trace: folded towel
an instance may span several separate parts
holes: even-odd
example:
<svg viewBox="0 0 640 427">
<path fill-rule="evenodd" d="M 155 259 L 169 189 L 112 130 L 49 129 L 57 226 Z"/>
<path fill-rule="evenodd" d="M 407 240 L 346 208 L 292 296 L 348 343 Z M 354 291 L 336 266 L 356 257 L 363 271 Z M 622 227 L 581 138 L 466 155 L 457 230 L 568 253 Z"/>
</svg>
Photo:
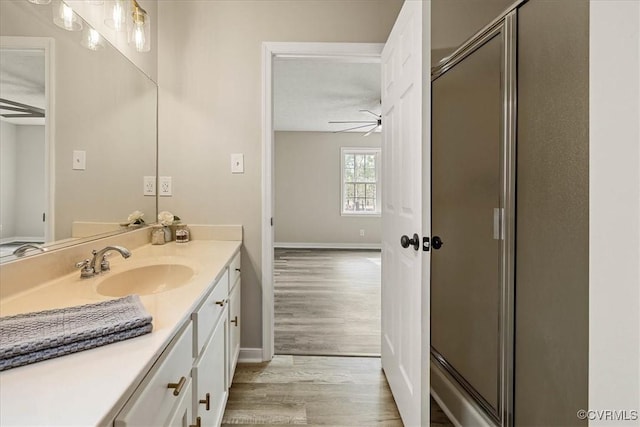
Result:
<svg viewBox="0 0 640 427">
<path fill-rule="evenodd" d="M 131 295 L 123 298 L 87 305 L 9 316 L 0 318 L 0 360 L 7 360 L 23 355 L 38 353 L 37 360 L 44 360 L 40 354 L 51 354 L 56 358 L 62 350 L 64 354 L 95 347 L 150 332 L 152 318 L 146 311 L 137 295 Z M 145 331 L 131 336 L 131 330 Z M 74 347 L 73 343 L 81 343 Z"/>
<path fill-rule="evenodd" d="M 0 359 L 0 371 L 1 371 L 58 357 L 81 351 L 86 350 L 140 336 L 152 332 L 152 324 L 148 324 L 144 326 L 107 335 L 74 342 L 69 344 L 33 352 L 12 357 L 5 359 Z"/>
</svg>

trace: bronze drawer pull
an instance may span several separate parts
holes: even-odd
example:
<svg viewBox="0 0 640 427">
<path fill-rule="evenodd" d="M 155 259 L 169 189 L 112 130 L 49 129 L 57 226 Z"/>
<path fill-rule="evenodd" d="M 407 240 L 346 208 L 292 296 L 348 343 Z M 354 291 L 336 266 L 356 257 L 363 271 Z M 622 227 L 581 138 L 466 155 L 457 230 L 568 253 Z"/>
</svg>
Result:
<svg viewBox="0 0 640 427">
<path fill-rule="evenodd" d="M 182 376 L 179 381 L 178 383 L 169 383 L 167 387 L 167 388 L 172 389 L 173 389 L 173 395 L 177 397 L 180 393 L 183 387 L 186 382 L 186 377 Z"/>
<path fill-rule="evenodd" d="M 237 328 L 238 324 L 238 316 L 235 316 L 234 320 L 231 320 L 230 323 L 234 323 Z"/>
<path fill-rule="evenodd" d="M 218 301 L 217 301 L 214 303 L 220 306 L 223 307 L 225 303 L 225 300 L 220 300 Z"/>
<path fill-rule="evenodd" d="M 201 417 L 197 417 L 196 420 L 196 424 L 194 425 L 189 425 L 189 427 L 201 427 Z"/>
<path fill-rule="evenodd" d="M 205 404 L 205 408 L 207 412 L 208 411 L 210 410 L 210 393 L 206 393 L 206 398 L 204 399 L 199 400 L 200 405 L 201 404 Z"/>
</svg>

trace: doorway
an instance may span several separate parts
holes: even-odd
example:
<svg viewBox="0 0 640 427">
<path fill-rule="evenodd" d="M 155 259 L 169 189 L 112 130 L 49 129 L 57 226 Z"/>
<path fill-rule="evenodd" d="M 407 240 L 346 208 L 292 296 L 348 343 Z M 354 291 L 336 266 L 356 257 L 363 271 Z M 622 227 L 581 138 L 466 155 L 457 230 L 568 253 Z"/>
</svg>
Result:
<svg viewBox="0 0 640 427">
<path fill-rule="evenodd" d="M 14 249 L 25 243 L 41 244 L 53 240 L 53 175 L 52 136 L 53 112 L 51 108 L 53 93 L 50 83 L 53 79 L 51 63 L 53 58 L 53 41 L 47 38 L 29 37 L 4 37 L 0 38 L 0 91 L 2 95 L 0 102 L 0 126 L 2 133 L 0 148 L 2 152 L 2 175 L 0 193 L 2 199 L 0 217 L 0 256 L 11 255 Z"/>
<path fill-rule="evenodd" d="M 274 127 L 275 110 L 274 105 L 274 73 L 276 61 L 305 60 L 321 60 L 325 62 L 350 63 L 379 63 L 383 45 L 362 43 L 263 43 L 264 112 L 263 157 L 263 202 L 262 235 L 263 249 L 262 253 L 263 275 L 263 360 L 271 360 L 275 352 L 275 311 L 274 262 L 276 258 L 275 249 L 275 227 L 280 219 L 275 215 L 276 209 L 276 134 Z M 292 160 L 285 166 L 306 168 L 310 170 L 314 167 L 314 163 L 308 164 Z M 315 222 L 307 222 L 295 227 L 299 234 L 302 229 L 315 227 Z M 287 250 L 302 249 L 310 245 L 285 245 Z M 333 208 L 340 215 L 340 202 Z M 353 246 L 344 245 L 338 249 L 353 249 Z M 340 161 L 340 151 L 334 157 L 336 161 Z M 316 186 L 311 185 L 308 191 L 314 190 Z M 362 132 L 356 138 L 362 139 Z M 372 249 L 361 246 L 359 249 Z M 340 174 L 340 166 L 336 172 Z M 319 197 L 321 204 L 325 202 Z M 344 120 L 353 120 L 348 117 Z"/>
</svg>

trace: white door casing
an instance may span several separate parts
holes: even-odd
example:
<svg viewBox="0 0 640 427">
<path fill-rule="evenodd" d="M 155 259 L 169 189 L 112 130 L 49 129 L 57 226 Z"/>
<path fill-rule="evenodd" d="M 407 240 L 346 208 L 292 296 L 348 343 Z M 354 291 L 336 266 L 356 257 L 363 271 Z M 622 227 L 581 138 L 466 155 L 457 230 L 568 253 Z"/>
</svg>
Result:
<svg viewBox="0 0 640 427">
<path fill-rule="evenodd" d="M 421 275 L 422 271 L 422 243 L 420 237 L 417 251 L 412 245 L 404 249 L 400 244 L 401 235 L 412 237 L 414 233 L 422 236 L 422 9 L 422 1 L 406 1 L 403 6 L 382 53 L 382 154 L 383 158 L 382 177 L 382 365 L 403 421 L 406 426 L 419 426 L 421 422 L 421 403 L 422 311 L 429 307 L 422 307 Z"/>
</svg>

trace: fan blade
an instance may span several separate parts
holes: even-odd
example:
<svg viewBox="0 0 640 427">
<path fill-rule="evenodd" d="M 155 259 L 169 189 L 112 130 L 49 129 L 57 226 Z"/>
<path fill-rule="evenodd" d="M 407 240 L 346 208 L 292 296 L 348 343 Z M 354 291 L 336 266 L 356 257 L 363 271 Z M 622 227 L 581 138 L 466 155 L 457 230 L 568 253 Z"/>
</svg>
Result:
<svg viewBox="0 0 640 427">
<path fill-rule="evenodd" d="M 337 131 L 332 132 L 334 133 L 340 133 L 349 131 L 357 129 L 359 129 L 371 126 L 371 124 L 365 124 L 367 125 L 363 125 L 350 128 Z"/>
<path fill-rule="evenodd" d="M 360 109 L 362 110 L 359 110 L 359 112 L 367 112 L 372 115 L 376 117 L 378 120 L 381 116 L 380 115 L 373 112 L 369 110 L 364 109 Z"/>
<path fill-rule="evenodd" d="M 380 125 L 377 125 L 365 134 L 362 136 L 364 137 L 368 136 L 374 132 L 379 128 L 380 128 Z"/>
<path fill-rule="evenodd" d="M 330 121 L 327 123 L 334 124 L 339 124 L 358 123 L 364 123 L 375 124 L 378 122 L 376 121 L 371 120 L 367 120 L 365 121 Z"/>
</svg>

